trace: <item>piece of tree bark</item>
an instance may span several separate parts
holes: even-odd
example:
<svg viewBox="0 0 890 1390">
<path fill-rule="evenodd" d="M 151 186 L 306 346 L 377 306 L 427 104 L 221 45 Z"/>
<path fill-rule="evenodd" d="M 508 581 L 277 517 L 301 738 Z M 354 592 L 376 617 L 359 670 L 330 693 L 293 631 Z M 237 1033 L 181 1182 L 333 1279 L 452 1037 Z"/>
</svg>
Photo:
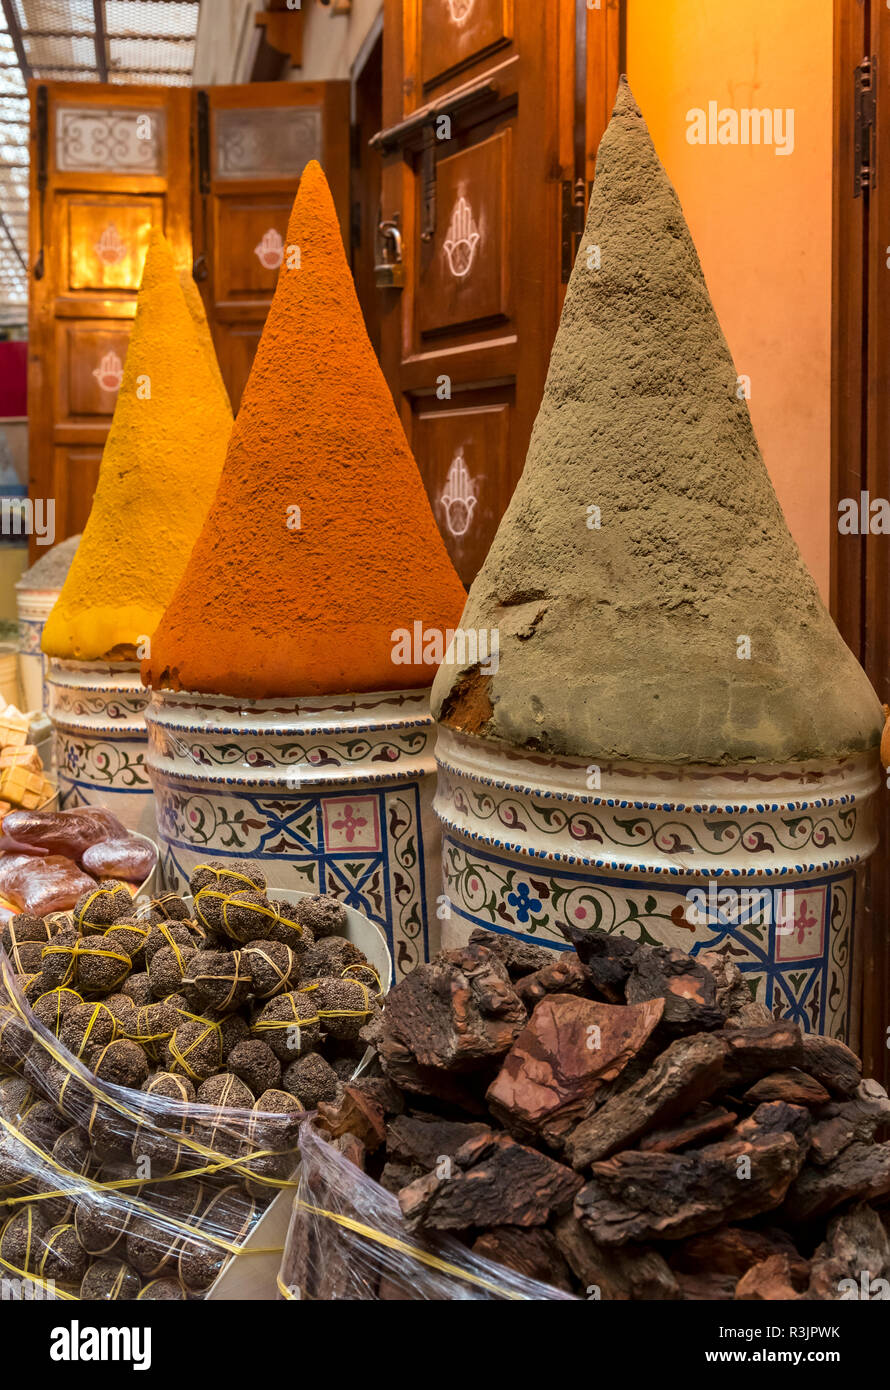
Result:
<svg viewBox="0 0 890 1390">
<path fill-rule="evenodd" d="M 723 950 L 702 951 L 694 958 L 713 975 L 716 983 L 716 1003 L 726 1018 L 726 1027 L 769 1025 L 773 1020 L 767 1008 L 753 999 L 747 978 Z"/>
<path fill-rule="evenodd" d="M 648 1072 L 626 1090 L 616 1095 L 575 1128 L 566 1141 L 565 1152 L 573 1167 L 580 1170 L 618 1150 L 631 1148 L 647 1130 L 663 1127 L 712 1095 L 722 1077 L 725 1060 L 725 1047 L 718 1035 L 703 1033 L 674 1041 L 657 1059 Z"/>
<path fill-rule="evenodd" d="M 543 967 L 515 982 L 516 992 L 530 1013 L 547 994 L 562 993 L 590 997 L 593 993 L 592 977 L 577 955 L 572 951 L 562 951 Z"/>
<path fill-rule="evenodd" d="M 862 1079 L 862 1063 L 853 1051 L 843 1043 L 838 1040 L 813 1034 L 805 1034 L 802 1040 L 802 1059 L 799 1065 L 834 1095 L 845 1098 L 854 1096 Z"/>
<path fill-rule="evenodd" d="M 721 1089 L 745 1089 L 764 1075 L 800 1066 L 804 1057 L 800 1030 L 795 1024 L 780 1020 L 761 1027 L 728 1029 L 719 1034 L 726 1044 L 726 1064 Z"/>
<path fill-rule="evenodd" d="M 397 984 L 387 998 L 379 1050 L 385 1071 L 400 1085 L 400 1079 L 391 1062 L 404 1048 L 420 1067 L 468 1072 L 507 1052 L 528 1018 L 526 1010 L 513 989 L 505 964 L 484 946 L 469 946 L 440 954 L 429 964 L 421 965 Z"/>
<path fill-rule="evenodd" d="M 735 1135 L 745 1140 L 757 1138 L 757 1134 L 790 1132 L 802 1149 L 806 1151 L 809 1145 L 813 1126 L 812 1116 L 809 1110 L 803 1106 L 789 1104 L 783 1101 L 762 1102 L 749 1117 L 739 1123 L 735 1131 Z"/>
<path fill-rule="evenodd" d="M 791 1134 L 766 1135 L 752 1143 L 736 1139 L 680 1154 L 625 1152 L 592 1166 L 592 1179 L 577 1196 L 573 1212 L 597 1242 L 609 1246 L 630 1242 L 679 1239 L 730 1221 L 744 1220 L 779 1207 L 804 1158 Z"/>
<path fill-rule="evenodd" d="M 346 1084 L 336 1101 L 320 1102 L 317 1107 L 319 1126 L 335 1139 L 347 1133 L 357 1136 L 365 1146 L 368 1152 L 374 1153 L 384 1141 L 386 1132 L 383 1108 L 379 1103 L 350 1084 Z"/>
<path fill-rule="evenodd" d="M 634 1300 L 677 1300 L 680 1296 L 677 1279 L 661 1254 L 646 1247 L 629 1246 L 605 1249 L 595 1242 L 572 1213 L 567 1213 L 556 1222 L 554 1233 L 558 1246 L 582 1286 L 582 1296 L 591 1299 L 627 1301 Z"/>
<path fill-rule="evenodd" d="M 459 1149 L 447 1167 L 443 1164 L 399 1193 L 400 1206 L 411 1230 L 422 1224 L 437 1230 L 463 1230 L 475 1227 L 485 1229 L 506 1225 L 526 1227 L 546 1224 L 551 1215 L 568 1210 L 583 1181 L 567 1167 L 533 1149 L 522 1146 L 502 1132 L 470 1140 Z"/>
<path fill-rule="evenodd" d="M 628 1005 L 659 997 L 665 999 L 662 1026 L 668 1036 L 673 1037 L 722 1028 L 725 1022 L 725 1013 L 717 1001 L 717 982 L 713 974 L 697 960 L 676 949 L 640 946 L 631 959 L 631 972 L 626 983 L 625 998 Z"/>
<path fill-rule="evenodd" d="M 707 1140 L 711 1143 L 718 1136 L 732 1129 L 738 1118 L 735 1113 L 722 1107 L 709 1107 L 703 1104 L 672 1126 L 651 1131 L 640 1140 L 638 1146 L 642 1151 L 673 1152 Z"/>
<path fill-rule="evenodd" d="M 811 1136 L 810 1160 L 821 1167 L 830 1163 L 847 1147 L 854 1142 L 866 1143 L 871 1141 L 879 1127 L 890 1121 L 890 1100 L 878 1082 L 863 1082 L 857 1092 L 857 1098 L 846 1101 L 836 1101 L 821 1110 Z M 875 1093 L 870 1093 L 867 1087 L 875 1087 Z"/>
<path fill-rule="evenodd" d="M 615 1079 L 648 1040 L 661 1018 L 663 1003 L 659 999 L 635 1006 L 613 1005 L 569 995 L 550 994 L 541 1001 L 513 1045 L 485 1096 L 492 1114 L 519 1138 L 542 1137 L 549 1146 L 558 1147 L 579 1117 L 590 1110 L 602 1085 Z"/>
<path fill-rule="evenodd" d="M 367 1149 L 361 1139 L 354 1134 L 347 1132 L 332 1141 L 332 1145 L 360 1170 L 364 1172 L 366 1168 Z"/>
<path fill-rule="evenodd" d="M 751 1268 L 775 1255 L 786 1255 L 791 1262 L 792 1278 L 795 1285 L 802 1285 L 808 1274 L 808 1264 L 798 1253 L 788 1233 L 774 1226 L 755 1229 L 733 1225 L 725 1225 L 683 1241 L 671 1255 L 671 1265 L 675 1270 L 693 1274 L 714 1273 L 731 1277 L 733 1285 Z"/>
<path fill-rule="evenodd" d="M 734 1296 L 736 1301 L 795 1301 L 802 1297 L 792 1284 L 792 1275 L 788 1255 L 778 1254 L 769 1257 L 761 1263 L 755 1265 L 739 1280 Z"/>
<path fill-rule="evenodd" d="M 789 1190 L 784 1209 L 787 1218 L 793 1222 L 805 1222 L 831 1211 L 845 1201 L 860 1200 L 876 1200 L 890 1194 L 890 1143 L 876 1144 L 854 1143 L 844 1149 L 834 1161 L 822 1167 L 808 1164 Z"/>
<path fill-rule="evenodd" d="M 514 1226 L 502 1226 L 486 1231 L 476 1239 L 471 1248 L 474 1254 L 504 1266 L 528 1278 L 547 1284 L 564 1292 L 572 1293 L 573 1287 L 570 1272 L 553 1235 L 542 1227 L 523 1228 Z"/>
<path fill-rule="evenodd" d="M 826 1238 L 815 1251 L 811 1265 L 811 1275 L 806 1297 L 812 1301 L 845 1300 L 880 1297 L 884 1302 L 890 1292 L 890 1238 L 878 1214 L 870 1206 L 862 1204 L 829 1220 Z M 876 1284 L 876 1280 L 885 1280 L 884 1287 Z"/>
<path fill-rule="evenodd" d="M 579 958 L 588 970 L 595 989 L 607 1002 L 625 1003 L 625 988 L 631 969 L 631 961 L 638 949 L 639 944 L 626 937 L 593 929 L 581 929 L 559 922 L 560 931 L 573 945 Z"/>
<path fill-rule="evenodd" d="M 490 931 L 477 927 L 472 930 L 470 938 L 470 946 L 482 946 L 495 954 L 506 967 L 512 981 L 516 981 L 533 973 L 553 962 L 554 952 L 550 949 L 538 946 L 507 934 Z"/>
<path fill-rule="evenodd" d="M 771 1073 L 754 1083 L 745 1093 L 743 1099 L 748 1104 L 756 1106 L 762 1102 L 783 1101 L 789 1104 L 817 1107 L 828 1102 L 830 1098 L 825 1088 L 814 1078 L 804 1072 L 793 1069 Z"/>
<path fill-rule="evenodd" d="M 465 1122 L 446 1120 L 434 1115 L 412 1114 L 395 1117 L 387 1126 L 387 1159 L 392 1163 L 418 1166 L 424 1173 L 433 1170 L 442 1157 L 452 1157 L 469 1139 L 492 1134 L 490 1126 L 480 1122 Z"/>
</svg>

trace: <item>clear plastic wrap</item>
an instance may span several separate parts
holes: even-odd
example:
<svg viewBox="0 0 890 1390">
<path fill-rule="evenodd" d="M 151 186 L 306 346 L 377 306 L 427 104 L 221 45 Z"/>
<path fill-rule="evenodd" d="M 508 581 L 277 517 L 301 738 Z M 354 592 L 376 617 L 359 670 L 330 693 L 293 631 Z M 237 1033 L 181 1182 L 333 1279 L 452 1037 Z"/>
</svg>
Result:
<svg viewBox="0 0 890 1390">
<path fill-rule="evenodd" d="M 5 1298 L 179 1299 L 204 1297 L 228 1257 L 242 1252 L 245 1240 L 276 1193 L 289 1186 L 298 1155 L 299 1115 L 203 1104 L 100 1081 L 57 1037 L 70 990 L 53 991 L 50 1004 L 60 1011 L 55 1021 L 47 1011 L 47 996 L 36 1006 L 55 1029 L 43 1025 L 27 1002 L 8 956 L 0 949 L 0 1278 Z M 76 1006 L 95 1011 L 91 1036 L 99 1041 L 118 1026 L 105 1003 Z"/>
<path fill-rule="evenodd" d="M 452 1237 L 409 1232 L 396 1198 L 353 1164 L 307 1121 L 300 1131 L 301 1163 L 292 1217 L 279 1279 L 279 1294 L 284 1299 L 373 1301 L 380 1300 L 461 1301 L 470 1300 L 573 1300 L 573 1296 L 480 1257 Z"/>
</svg>

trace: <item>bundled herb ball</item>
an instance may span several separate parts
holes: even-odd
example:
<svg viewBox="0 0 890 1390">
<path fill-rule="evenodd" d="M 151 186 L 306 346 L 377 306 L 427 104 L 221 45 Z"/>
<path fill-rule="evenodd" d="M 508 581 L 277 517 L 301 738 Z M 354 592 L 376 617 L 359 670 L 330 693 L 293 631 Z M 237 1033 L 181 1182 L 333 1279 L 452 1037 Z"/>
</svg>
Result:
<svg viewBox="0 0 890 1390">
<path fill-rule="evenodd" d="M 290 1177 L 299 1161 L 299 1128 L 305 1113 L 296 1098 L 277 1089 L 264 1092 L 254 1105 L 248 1132 L 248 1146 L 250 1151 L 264 1156 L 245 1159 L 245 1165 L 254 1176 L 247 1183 L 247 1190 L 256 1196 L 268 1197 L 280 1182 Z"/>
<path fill-rule="evenodd" d="M 217 1021 L 220 1032 L 223 1059 L 227 1060 L 233 1049 L 251 1036 L 250 1027 L 241 1015 L 236 1013 L 221 1016 Z"/>
<path fill-rule="evenodd" d="M 245 1083 L 232 1073 L 220 1073 L 204 1081 L 197 1089 L 197 1104 L 223 1109 L 233 1109 L 250 1110 L 254 1103 L 253 1095 Z"/>
<path fill-rule="evenodd" d="M 196 1089 L 188 1077 L 167 1072 L 157 1072 L 148 1079 L 143 1088 L 146 1094 L 156 1097 L 160 1100 L 171 1101 L 177 1104 L 186 1105 L 194 1103 L 196 1098 Z M 152 1118 L 156 1121 L 165 1122 L 165 1116 L 162 1110 L 157 1116 L 153 1113 Z"/>
<path fill-rule="evenodd" d="M 50 942 L 43 947 L 41 958 L 41 975 L 46 990 L 64 986 L 70 982 L 74 974 L 76 949 L 81 939 L 77 930 L 70 926 L 64 926 L 57 931 Z"/>
<path fill-rule="evenodd" d="M 36 1274 L 44 1240 L 48 1230 L 47 1224 L 37 1210 L 37 1204 L 29 1204 L 17 1212 L 10 1218 L 0 1234 L 0 1259 L 15 1271 Z"/>
<path fill-rule="evenodd" d="M 84 1176 L 92 1176 L 98 1169 L 87 1134 L 79 1126 L 72 1126 L 65 1130 L 56 1141 L 52 1149 L 52 1157 L 57 1164 L 69 1171 Z"/>
<path fill-rule="evenodd" d="M 267 886 L 265 877 L 262 872 L 254 863 L 237 859 L 231 861 L 215 860 L 196 866 L 190 877 L 190 890 L 195 899 L 201 891 L 210 888 L 228 893 L 244 889 L 253 889 L 264 895 Z"/>
<path fill-rule="evenodd" d="M 134 970 L 141 971 L 145 966 L 145 945 L 149 932 L 149 927 L 133 919 L 116 922 L 104 935 L 106 939 L 114 942 L 130 957 Z"/>
<path fill-rule="evenodd" d="M 172 1193 L 165 1192 L 162 1187 L 143 1193 L 143 1198 L 156 1214 L 152 1218 L 137 1216 L 131 1224 L 127 1235 L 126 1246 L 128 1263 L 146 1279 L 155 1279 L 174 1265 L 181 1238 L 178 1228 L 164 1222 L 164 1213 L 169 1213 L 179 1223 L 191 1224 L 206 1202 L 206 1192 L 200 1183 L 180 1180 L 170 1185 L 176 1190 Z"/>
<path fill-rule="evenodd" d="M 5 924 L 0 932 L 0 944 L 12 959 L 15 946 L 25 943 L 46 943 L 51 940 L 52 932 L 49 926 L 43 918 L 23 913 L 15 915 Z"/>
<path fill-rule="evenodd" d="M 40 1100 L 32 1104 L 21 1120 L 18 1129 L 23 1138 L 46 1152 L 51 1152 L 56 1142 L 70 1127 L 69 1121 L 59 1114 L 54 1106 L 48 1101 Z"/>
<path fill-rule="evenodd" d="M 0 1013 L 0 1067 L 10 1070 L 15 1070 L 28 1051 L 31 1043 L 29 1030 L 12 1015 Z"/>
<path fill-rule="evenodd" d="M 300 925 L 307 926 L 312 930 L 315 940 L 336 935 L 343 936 L 347 925 L 346 911 L 343 904 L 330 897 L 322 895 L 315 895 L 299 899 L 290 909 L 290 914 Z"/>
<path fill-rule="evenodd" d="M 199 919 L 210 931 L 221 931 L 230 939 L 243 945 L 254 940 L 269 939 L 278 920 L 278 913 L 259 892 L 242 889 L 229 894 L 213 889 L 205 889 L 196 904 Z"/>
<path fill-rule="evenodd" d="M 173 892 L 167 892 L 152 900 L 149 906 L 149 922 L 153 924 L 165 921 L 184 921 L 190 918 L 190 910 L 188 906 L 179 895 Z"/>
<path fill-rule="evenodd" d="M 50 1229 L 41 1240 L 37 1264 L 37 1272 L 41 1278 L 63 1285 L 79 1285 L 86 1271 L 89 1258 L 79 1242 L 73 1225 L 60 1225 Z"/>
<path fill-rule="evenodd" d="M 310 926 L 302 924 L 296 920 L 291 905 L 284 901 L 272 901 L 270 905 L 275 913 L 275 919 L 270 925 L 268 933 L 269 939 L 288 946 L 300 957 L 314 942 L 314 935 Z"/>
<path fill-rule="evenodd" d="M 78 942 L 75 955 L 75 970 L 78 989 L 83 993 L 98 994 L 107 994 L 117 992 L 132 973 L 132 961 L 116 940 L 94 934 Z"/>
<path fill-rule="evenodd" d="M 159 1131 L 146 1125 L 140 1125 L 134 1135 L 130 1152 L 130 1158 L 139 1171 L 150 1173 L 153 1178 L 161 1178 L 199 1166 L 204 1160 L 194 1148 L 181 1142 L 182 1130 L 173 1129 Z M 152 1123 L 160 1123 L 154 1117 Z"/>
<path fill-rule="evenodd" d="M 239 951 L 231 952 L 202 951 L 195 953 L 190 962 L 190 971 L 187 983 L 193 987 L 203 1006 L 224 1013 L 239 1008 L 253 993 L 253 981 L 250 956 Z"/>
<path fill-rule="evenodd" d="M 176 944 L 162 947 L 154 953 L 149 964 L 149 978 L 153 995 L 157 999 L 165 999 L 173 993 L 183 991 L 184 983 L 190 976 L 193 961 L 198 953 L 193 947 L 186 947 Z"/>
<path fill-rule="evenodd" d="M 6 950 L 14 970 L 19 974 L 36 975 L 42 969 L 42 952 L 47 942 L 22 940 L 14 943 Z"/>
<path fill-rule="evenodd" d="M 141 1289 L 141 1281 L 137 1273 L 121 1260 L 101 1259 L 90 1265 L 85 1274 L 81 1283 L 79 1295 L 81 1301 L 132 1301 L 137 1299 Z"/>
<path fill-rule="evenodd" d="M 78 1241 L 86 1253 L 95 1257 L 108 1256 L 121 1244 L 133 1219 L 133 1210 L 115 1201 L 81 1197 L 76 1203 L 74 1225 Z"/>
<path fill-rule="evenodd" d="M 132 1000 L 136 1007 L 145 1007 L 151 1004 L 154 999 L 150 978 L 146 972 L 140 972 L 131 975 L 121 987 L 121 993 Z"/>
<path fill-rule="evenodd" d="M 282 1084 L 285 1091 L 297 1098 L 305 1109 L 315 1109 L 319 1102 L 335 1100 L 339 1082 L 337 1074 L 331 1065 L 317 1052 L 311 1052 L 290 1064 L 284 1072 Z"/>
<path fill-rule="evenodd" d="M 164 948 L 195 948 L 197 944 L 195 936 L 188 926 L 178 922 L 172 923 L 162 922 L 153 925 L 149 928 L 144 944 L 144 956 L 148 967 L 157 952 Z"/>
<path fill-rule="evenodd" d="M 340 976 L 348 967 L 359 964 L 367 964 L 367 959 L 361 950 L 345 937 L 338 935 L 331 935 L 317 940 L 306 951 L 301 960 L 301 977 L 303 981 L 324 976 Z"/>
<path fill-rule="evenodd" d="M 136 1028 L 137 1012 L 137 1006 L 131 997 L 122 993 L 111 994 L 104 1001 L 107 1007 L 114 1017 L 117 1023 L 119 1033 L 126 1034 L 133 1032 Z"/>
<path fill-rule="evenodd" d="M 178 1011 L 170 1005 L 167 1000 L 135 1010 L 135 1020 L 129 1031 L 129 1037 L 143 1048 L 147 1056 L 158 1061 L 164 1054 L 165 1047 L 182 1019 Z"/>
<path fill-rule="evenodd" d="M 23 1114 L 34 1098 L 27 1080 L 17 1076 L 8 1076 L 0 1080 L 0 1111 L 8 1115 Z"/>
<path fill-rule="evenodd" d="M 146 1283 L 137 1297 L 137 1301 L 186 1301 L 187 1293 L 178 1280 L 170 1278 L 159 1278 Z"/>
<path fill-rule="evenodd" d="M 24 998 L 32 1006 L 45 991 L 42 973 L 30 975 L 16 975 L 16 982 Z"/>
<path fill-rule="evenodd" d="M 243 954 L 248 960 L 253 982 L 253 991 L 255 998 L 262 1001 L 295 988 L 302 978 L 301 958 L 295 950 L 281 942 L 269 940 L 257 940 L 246 946 Z"/>
<path fill-rule="evenodd" d="M 347 978 L 321 977 L 313 991 L 314 1001 L 325 1035 L 341 1041 L 355 1040 L 375 1009 L 369 988 L 360 982 Z"/>
<path fill-rule="evenodd" d="M 186 1019 L 177 1026 L 164 1050 L 164 1064 L 167 1071 L 188 1076 L 194 1082 L 199 1083 L 220 1071 L 223 1059 L 222 1038 L 219 1025 L 209 1020 Z"/>
<path fill-rule="evenodd" d="M 32 1005 L 33 1014 L 47 1029 L 58 1037 L 63 1023 L 73 1008 L 83 1004 L 83 998 L 73 989 L 66 987 L 54 989 L 42 994 Z"/>
<path fill-rule="evenodd" d="M 227 1070 L 242 1080 L 255 1097 L 268 1090 L 277 1088 L 281 1081 L 282 1070 L 281 1063 L 268 1044 L 256 1039 L 248 1039 L 237 1044 L 229 1053 L 226 1059 Z"/>
<path fill-rule="evenodd" d="M 314 1049 L 320 1037 L 320 1027 L 315 1001 L 306 993 L 292 991 L 275 998 L 265 1005 L 253 1025 L 253 1033 L 256 1038 L 267 1043 L 281 1062 L 288 1063 L 301 1054 Z"/>
<path fill-rule="evenodd" d="M 110 1042 L 99 1054 L 94 1061 L 93 1070 L 98 1078 L 116 1085 L 133 1089 L 139 1089 L 148 1078 L 149 1070 L 148 1060 L 144 1051 L 137 1043 L 124 1039 Z"/>
<path fill-rule="evenodd" d="M 239 1187 L 232 1185 L 219 1190 L 202 1212 L 201 1220 L 208 1230 L 224 1232 L 227 1240 L 234 1244 L 239 1243 L 248 1234 L 257 1213 L 256 1203 Z M 187 1291 L 194 1294 L 201 1293 L 210 1288 L 228 1257 L 227 1253 L 210 1244 L 187 1237 L 183 1240 L 179 1255 L 177 1270 L 180 1281 Z"/>
<path fill-rule="evenodd" d="M 117 880 L 108 880 L 93 889 L 88 890 L 77 899 L 73 912 L 73 924 L 82 934 L 95 933 L 103 934 L 108 927 L 131 913 L 133 908 L 133 898 L 128 887 Z"/>
<path fill-rule="evenodd" d="M 93 1058 L 115 1039 L 116 1021 L 113 1015 L 102 1002 L 84 1004 L 72 1007 L 63 1023 L 60 1039 L 63 1046 L 75 1056 L 90 1065 Z"/>
</svg>

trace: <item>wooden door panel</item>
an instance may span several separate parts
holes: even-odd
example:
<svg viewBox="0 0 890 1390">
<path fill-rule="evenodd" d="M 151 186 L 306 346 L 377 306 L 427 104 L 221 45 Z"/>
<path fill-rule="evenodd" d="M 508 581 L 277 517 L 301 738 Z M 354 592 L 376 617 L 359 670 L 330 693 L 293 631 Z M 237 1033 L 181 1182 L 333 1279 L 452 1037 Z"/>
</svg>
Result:
<svg viewBox="0 0 890 1390">
<path fill-rule="evenodd" d="M 63 320 L 56 323 L 57 398 L 56 403 L 57 433 L 67 425 L 87 422 L 108 427 L 115 407 L 130 335 L 131 322 L 92 320 Z"/>
<path fill-rule="evenodd" d="M 233 409 L 237 410 L 277 280 L 285 242 L 288 218 L 304 167 L 310 159 L 319 159 L 328 177 L 347 247 L 349 243 L 349 83 L 271 83 L 203 88 L 194 94 L 198 157 L 193 205 L 196 253 L 195 269 Z"/>
<path fill-rule="evenodd" d="M 190 179 L 187 159 L 189 94 L 186 90 L 79 83 L 32 82 L 30 86 L 31 118 L 29 391 L 30 487 L 32 498 L 55 498 L 57 539 L 82 528 L 91 506 L 101 452 L 114 411 L 135 308 L 135 298 L 152 226 L 164 226 L 180 269 L 191 264 L 189 217 Z M 41 173 L 46 183 L 41 197 Z"/>
<path fill-rule="evenodd" d="M 163 199 L 157 198 L 78 195 L 62 195 L 60 200 L 65 233 L 60 246 L 59 286 L 65 292 L 90 292 L 104 295 L 111 291 L 122 291 L 131 295 L 137 292 L 153 226 L 163 229 Z"/>
<path fill-rule="evenodd" d="M 56 514 L 55 519 L 57 539 L 82 532 L 88 519 L 93 496 L 97 484 L 103 448 L 94 446 L 68 446 L 56 448 L 54 452 L 54 496 L 56 500 Z"/>
<path fill-rule="evenodd" d="M 217 303 L 221 312 L 229 301 L 262 299 L 266 313 L 274 291 L 282 258 L 289 215 L 292 203 L 289 197 L 267 194 L 258 197 L 220 196 L 215 203 L 214 269 L 217 289 Z"/>
<path fill-rule="evenodd" d="M 437 198 L 439 214 L 434 238 L 421 243 L 416 261 L 418 277 L 418 327 L 420 336 L 510 317 L 509 291 L 512 253 L 510 226 L 511 129 L 508 125 L 489 138 L 437 161 Z"/>
<path fill-rule="evenodd" d="M 442 534 L 464 582 L 472 582 L 519 476 L 540 401 L 564 292 L 567 256 L 590 174 L 588 140 L 598 136 L 618 83 L 619 0 L 592 10 L 581 0 L 384 0 L 384 127 L 375 141 L 383 154 L 382 209 L 384 220 L 397 222 L 402 238 L 405 288 L 381 290 L 381 359 L 410 437 Z M 451 397 L 439 396 L 444 382 Z"/>
<path fill-rule="evenodd" d="M 510 43 L 513 36 L 513 0 L 422 0 L 420 8 L 420 70 L 424 87 L 429 88 L 462 71 L 474 62 Z"/>
<path fill-rule="evenodd" d="M 435 409 L 419 409 L 415 416 L 412 442 L 416 456 L 423 460 L 422 471 L 436 518 L 458 574 L 466 585 L 470 583 L 491 545 L 501 514 L 501 500 L 511 489 L 509 434 L 512 409 L 510 402 L 474 406 L 472 392 L 466 398 Z"/>
</svg>

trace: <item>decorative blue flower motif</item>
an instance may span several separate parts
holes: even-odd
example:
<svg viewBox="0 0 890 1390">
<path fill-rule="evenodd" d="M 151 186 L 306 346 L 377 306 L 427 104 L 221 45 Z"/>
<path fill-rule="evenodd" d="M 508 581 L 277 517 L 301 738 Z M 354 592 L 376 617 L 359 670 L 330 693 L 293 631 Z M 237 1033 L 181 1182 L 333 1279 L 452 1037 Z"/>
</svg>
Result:
<svg viewBox="0 0 890 1390">
<path fill-rule="evenodd" d="M 511 892 L 507 897 L 507 901 L 510 906 L 515 908 L 518 921 L 524 924 L 529 920 L 530 914 L 541 910 L 542 904 L 539 899 L 531 897 L 530 885 L 523 881 L 517 884 L 515 892 Z"/>
</svg>

